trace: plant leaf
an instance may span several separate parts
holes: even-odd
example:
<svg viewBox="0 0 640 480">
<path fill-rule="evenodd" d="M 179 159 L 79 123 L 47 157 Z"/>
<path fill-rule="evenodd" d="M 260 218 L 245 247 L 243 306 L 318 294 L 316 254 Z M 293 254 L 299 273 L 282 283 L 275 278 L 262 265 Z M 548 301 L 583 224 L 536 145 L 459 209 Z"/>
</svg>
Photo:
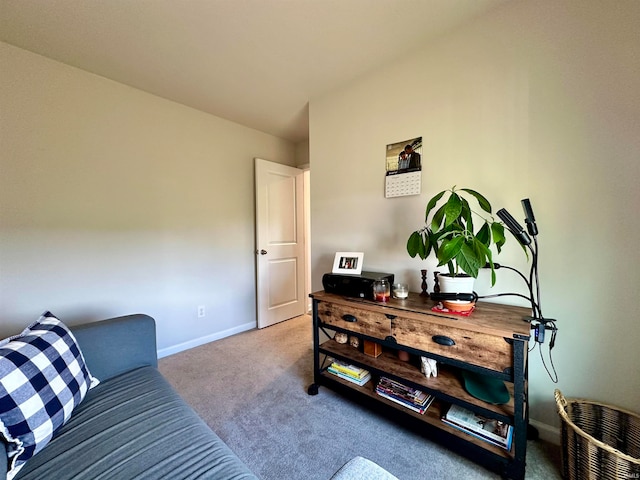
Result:
<svg viewBox="0 0 640 480">
<path fill-rule="evenodd" d="M 462 197 L 460 197 L 462 204 L 461 216 L 464 218 L 465 228 L 473 235 L 473 223 L 472 212 L 469 205 L 468 201 Z"/>
<path fill-rule="evenodd" d="M 492 259 L 492 253 L 491 251 L 488 247 L 486 250 L 486 254 L 488 261 L 487 263 L 489 264 L 491 271 L 491 284 L 492 288 L 495 284 L 496 280 L 496 275 L 494 265 Z"/>
<path fill-rule="evenodd" d="M 442 225 L 442 221 L 444 217 L 446 204 L 445 204 L 438 209 L 434 215 L 431 222 L 431 229 L 435 231 L 437 231 L 440 227 Z"/>
<path fill-rule="evenodd" d="M 492 259 L 492 253 L 489 247 L 478 241 L 476 241 L 475 245 L 479 260 L 480 258 L 482 263 L 481 268 L 488 264 L 491 270 L 491 286 L 494 286 L 496 281 L 496 277 L 494 265 Z"/>
<path fill-rule="evenodd" d="M 504 232 L 504 226 L 500 223 L 495 222 L 491 224 L 491 230 L 494 242 L 496 246 L 498 252 L 500 254 L 502 246 L 506 243 L 506 238 Z"/>
<path fill-rule="evenodd" d="M 445 214 L 445 228 L 453 223 L 454 223 L 462 211 L 463 206 L 462 202 L 460 198 L 456 193 L 452 193 L 448 200 L 444 206 Z"/>
<path fill-rule="evenodd" d="M 462 190 L 468 193 L 476 198 L 480 206 L 485 212 L 490 213 L 491 213 L 492 209 L 490 202 L 482 195 L 476 191 L 471 189 L 464 188 L 460 190 Z"/>
<path fill-rule="evenodd" d="M 431 198 L 427 205 L 425 215 L 425 223 L 429 222 L 428 221 L 428 218 L 430 211 L 434 208 L 436 204 L 442 197 L 446 191 L 447 190 L 444 190 Z"/>
<path fill-rule="evenodd" d="M 475 244 L 480 242 L 473 240 L 473 239 L 463 243 L 457 256 L 456 261 L 458 265 L 464 272 L 477 279 L 479 269 L 484 266 L 484 254 L 481 255 L 483 259 L 481 259 L 477 248 Z"/>
<path fill-rule="evenodd" d="M 424 250 L 423 241 L 422 235 L 421 235 L 420 231 L 414 231 L 410 236 L 407 242 L 407 246 L 406 246 L 408 254 L 413 258 L 422 250 Z"/>
<path fill-rule="evenodd" d="M 436 250 L 438 246 L 437 234 L 429 230 L 428 233 L 427 231 L 428 235 L 427 242 L 428 240 L 428 246 L 427 255 L 433 250 L 434 254 L 438 255 L 437 254 Z"/>
<path fill-rule="evenodd" d="M 459 253 L 462 246 L 464 242 L 464 237 L 457 236 L 452 239 L 448 241 L 447 240 L 443 240 L 437 252 L 437 257 L 439 261 L 438 266 L 442 266 L 446 264 L 456 257 Z"/>
<path fill-rule="evenodd" d="M 419 251 L 418 253 L 421 259 L 424 260 L 426 259 L 430 252 L 432 247 L 429 232 L 428 230 L 422 233 L 421 237 L 422 241 L 421 240 Z"/>
<path fill-rule="evenodd" d="M 450 275 L 454 276 L 456 273 L 453 262 L 452 263 L 451 261 L 447 263 L 448 269 Z"/>
<path fill-rule="evenodd" d="M 490 245 L 491 236 L 491 232 L 489 226 L 489 225 L 486 221 L 483 226 L 481 228 L 476 235 L 477 240 L 478 240 L 483 244 L 486 246 Z"/>
</svg>

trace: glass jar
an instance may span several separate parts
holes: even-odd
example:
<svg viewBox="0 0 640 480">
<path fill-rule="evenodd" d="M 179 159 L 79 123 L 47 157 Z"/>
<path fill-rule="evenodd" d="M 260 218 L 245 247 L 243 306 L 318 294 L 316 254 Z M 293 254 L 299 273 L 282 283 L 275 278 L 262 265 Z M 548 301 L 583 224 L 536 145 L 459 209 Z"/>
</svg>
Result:
<svg viewBox="0 0 640 480">
<path fill-rule="evenodd" d="M 373 286 L 373 300 L 381 302 L 385 302 L 389 301 L 390 297 L 391 289 L 389 281 L 385 279 L 382 279 L 374 281 Z"/>
<path fill-rule="evenodd" d="M 409 288 L 407 284 L 403 283 L 397 283 L 393 285 L 393 297 L 397 299 L 405 299 L 408 297 L 409 293 Z"/>
</svg>

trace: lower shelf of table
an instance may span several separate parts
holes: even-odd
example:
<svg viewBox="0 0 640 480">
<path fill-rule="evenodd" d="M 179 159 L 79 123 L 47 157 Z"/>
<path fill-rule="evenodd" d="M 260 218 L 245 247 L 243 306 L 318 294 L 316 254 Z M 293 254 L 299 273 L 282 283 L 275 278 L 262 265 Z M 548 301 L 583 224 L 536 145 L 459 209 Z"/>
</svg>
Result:
<svg viewBox="0 0 640 480">
<path fill-rule="evenodd" d="M 513 451 L 504 449 L 465 433 L 443 422 L 441 418 L 446 408 L 445 404 L 436 398 L 424 414 L 420 414 L 382 397 L 375 392 L 375 384 L 373 379 L 363 386 L 359 386 L 325 371 L 320 374 L 324 383 L 330 384 L 334 382 L 387 406 L 414 418 L 419 421 L 442 430 L 458 438 L 471 443 L 498 456 L 508 460 L 512 460 L 514 456 Z"/>
<path fill-rule="evenodd" d="M 420 371 L 419 366 L 399 360 L 396 354 L 386 350 L 378 357 L 368 356 L 346 344 L 340 344 L 333 340 L 328 340 L 320 345 L 320 354 L 343 359 L 350 362 L 354 362 L 364 368 L 374 371 L 383 372 L 413 382 L 416 387 L 428 393 L 435 393 L 441 396 L 449 396 L 452 400 L 459 401 L 464 406 L 474 407 L 483 410 L 486 415 L 499 418 L 507 423 L 513 423 L 515 410 L 514 399 L 514 386 L 510 383 L 505 383 L 511 399 L 505 404 L 489 404 L 470 395 L 462 385 L 460 373 L 457 369 L 443 364 L 438 364 L 438 376 L 426 378 Z"/>
</svg>

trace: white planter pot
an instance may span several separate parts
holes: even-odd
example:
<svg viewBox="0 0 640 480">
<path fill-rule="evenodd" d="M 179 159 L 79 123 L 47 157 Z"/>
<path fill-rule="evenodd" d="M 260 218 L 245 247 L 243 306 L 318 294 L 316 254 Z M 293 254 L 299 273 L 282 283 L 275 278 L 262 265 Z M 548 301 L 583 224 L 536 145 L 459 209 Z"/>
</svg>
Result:
<svg viewBox="0 0 640 480">
<path fill-rule="evenodd" d="M 467 275 L 462 276 L 460 275 L 453 277 L 446 274 L 438 274 L 438 283 L 440 288 L 440 292 L 445 293 L 473 293 L 473 290 L 475 278 Z"/>
</svg>

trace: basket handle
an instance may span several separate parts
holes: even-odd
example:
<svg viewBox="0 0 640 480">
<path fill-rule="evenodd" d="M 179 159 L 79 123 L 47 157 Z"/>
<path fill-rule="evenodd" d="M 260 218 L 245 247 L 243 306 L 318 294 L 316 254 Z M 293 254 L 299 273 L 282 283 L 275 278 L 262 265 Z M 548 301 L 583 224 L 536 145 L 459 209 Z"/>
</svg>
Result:
<svg viewBox="0 0 640 480">
<path fill-rule="evenodd" d="M 556 389 L 554 392 L 555 399 L 559 410 L 561 409 L 565 411 L 568 405 L 568 403 L 563 395 L 559 389 Z"/>
</svg>

